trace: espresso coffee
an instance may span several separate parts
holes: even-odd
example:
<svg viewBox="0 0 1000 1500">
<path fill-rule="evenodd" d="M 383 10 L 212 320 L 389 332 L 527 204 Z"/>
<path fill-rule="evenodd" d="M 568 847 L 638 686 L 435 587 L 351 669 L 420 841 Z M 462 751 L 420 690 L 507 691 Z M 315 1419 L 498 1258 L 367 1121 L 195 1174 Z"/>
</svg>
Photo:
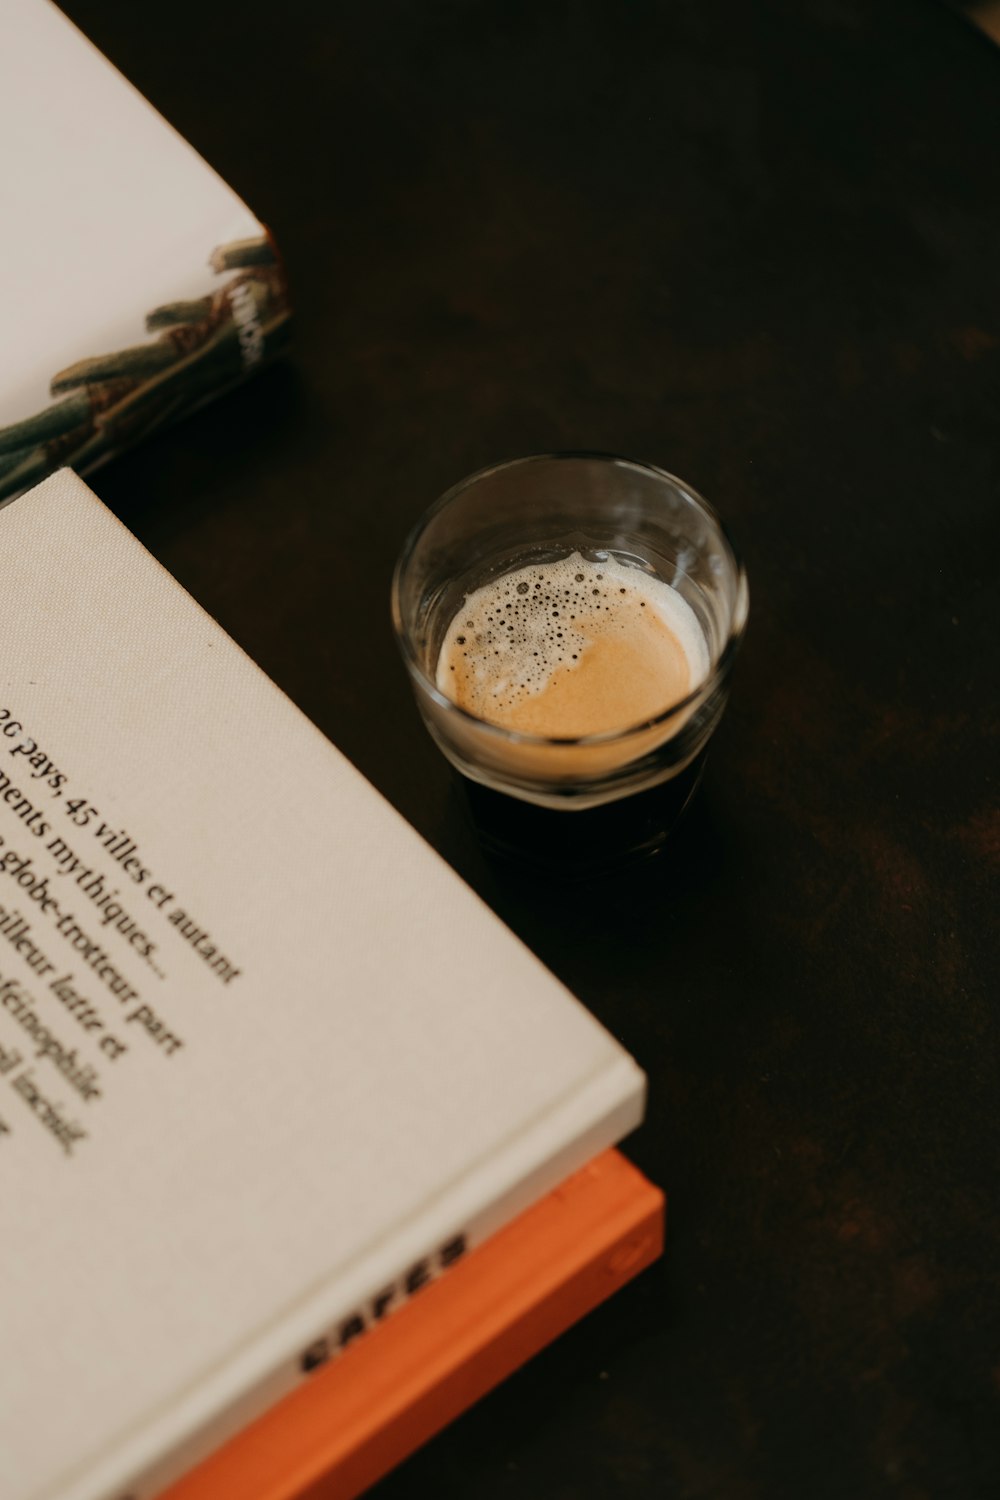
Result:
<svg viewBox="0 0 1000 1500">
<path fill-rule="evenodd" d="M 708 648 L 694 612 L 677 591 L 645 570 L 608 554 L 596 560 L 576 552 L 555 562 L 533 562 L 498 577 L 468 595 L 445 634 L 436 669 L 436 687 L 475 717 L 520 734 L 560 741 L 613 733 L 651 722 L 687 697 L 706 677 L 709 667 Z"/>
<path fill-rule="evenodd" d="M 697 787 L 709 741 L 722 713 L 747 609 L 746 577 L 717 517 L 694 490 L 662 469 L 606 454 L 537 455 L 488 468 L 458 483 L 425 513 L 405 543 L 394 573 L 392 607 L 397 637 L 422 716 L 432 736 L 455 770 L 485 847 L 514 856 L 519 865 L 574 875 L 618 867 L 623 860 L 659 849 Z"/>
</svg>

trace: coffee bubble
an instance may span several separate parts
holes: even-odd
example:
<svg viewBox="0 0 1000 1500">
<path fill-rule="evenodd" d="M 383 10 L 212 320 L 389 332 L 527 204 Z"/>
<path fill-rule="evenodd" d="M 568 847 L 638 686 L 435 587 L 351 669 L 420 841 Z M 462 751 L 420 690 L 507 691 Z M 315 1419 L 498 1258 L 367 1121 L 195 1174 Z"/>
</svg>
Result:
<svg viewBox="0 0 1000 1500">
<path fill-rule="evenodd" d="M 446 633 L 436 670 L 437 688 L 475 716 L 524 733 L 564 739 L 628 728 L 660 715 L 704 680 L 710 667 L 706 641 L 692 609 L 675 589 L 640 569 L 607 555 L 597 565 L 578 552 L 556 562 L 534 563 L 501 576 L 467 596 Z"/>
</svg>

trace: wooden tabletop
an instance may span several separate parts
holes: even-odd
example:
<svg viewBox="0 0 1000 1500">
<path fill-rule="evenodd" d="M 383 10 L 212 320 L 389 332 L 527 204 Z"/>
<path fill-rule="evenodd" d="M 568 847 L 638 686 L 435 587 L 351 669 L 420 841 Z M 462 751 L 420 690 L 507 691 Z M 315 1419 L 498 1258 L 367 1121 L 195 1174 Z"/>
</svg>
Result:
<svg viewBox="0 0 1000 1500">
<path fill-rule="evenodd" d="M 650 1116 L 628 1153 L 671 1197 L 666 1259 L 384 1482 L 378 1495 L 573 1500 L 617 1495 L 685 1500 L 975 1500 L 1000 1493 L 997 880 L 997 533 L 1000 444 L 1000 50 L 936 0 L 646 0 L 288 3 L 68 0 L 67 11 L 271 226 L 287 259 L 299 320 L 290 359 L 94 476 L 94 487 L 193 594 L 634 1053 L 650 1074 Z M 693 483 L 725 516 L 747 560 L 751 627 L 698 805 L 659 863 L 631 879 L 543 895 L 488 865 L 466 829 L 447 768 L 419 725 L 388 625 L 388 577 L 405 532 L 430 501 L 462 475 L 500 458 L 575 446 L 618 452 L 659 463 Z M 263 761 L 261 783 L 275 797 L 296 768 Z"/>
</svg>

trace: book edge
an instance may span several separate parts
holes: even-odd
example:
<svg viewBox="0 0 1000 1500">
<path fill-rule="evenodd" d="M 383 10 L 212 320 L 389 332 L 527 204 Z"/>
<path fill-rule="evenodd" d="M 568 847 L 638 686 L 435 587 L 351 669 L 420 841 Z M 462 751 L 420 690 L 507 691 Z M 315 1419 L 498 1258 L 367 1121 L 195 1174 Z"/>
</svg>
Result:
<svg viewBox="0 0 1000 1500">
<path fill-rule="evenodd" d="M 609 1148 L 488 1240 L 446 1279 L 432 1285 L 382 1329 L 272 1408 L 170 1488 L 161 1500 L 210 1500 L 214 1495 L 246 1492 L 245 1500 L 317 1500 L 329 1492 L 344 1500 L 381 1477 L 662 1254 L 665 1198 L 617 1149 Z"/>
<path fill-rule="evenodd" d="M 368 1294 L 345 1296 L 342 1278 L 332 1280 L 290 1314 L 275 1318 L 268 1328 L 252 1336 L 215 1371 L 195 1377 L 188 1388 L 129 1432 L 110 1437 L 104 1448 L 50 1484 L 36 1500 L 144 1500 L 153 1497 L 305 1380 L 301 1356 L 319 1339 L 386 1286 L 403 1281 L 411 1268 L 433 1248 L 463 1234 L 470 1248 L 478 1246 L 607 1147 L 614 1145 L 641 1122 L 645 1103 L 645 1076 L 625 1052 L 614 1056 L 563 1102 L 554 1142 L 552 1111 L 535 1121 L 483 1161 L 407 1227 L 405 1235 L 387 1236 L 377 1275 L 368 1279 Z M 552 1141 L 548 1148 L 539 1150 L 537 1138 L 541 1131 Z"/>
</svg>

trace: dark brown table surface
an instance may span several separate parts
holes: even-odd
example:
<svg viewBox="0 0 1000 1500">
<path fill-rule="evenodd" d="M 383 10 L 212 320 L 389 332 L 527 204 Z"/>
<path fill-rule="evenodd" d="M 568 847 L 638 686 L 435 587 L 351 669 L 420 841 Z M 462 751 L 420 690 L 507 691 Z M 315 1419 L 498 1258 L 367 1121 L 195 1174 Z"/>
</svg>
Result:
<svg viewBox="0 0 1000 1500">
<path fill-rule="evenodd" d="M 693 1500 L 973 1500 L 1000 1495 L 1000 1232 L 996 925 L 1000 384 L 1000 51 L 937 0 L 623 0 L 317 1 L 265 6 L 233 0 L 68 0 L 71 15 L 275 230 L 289 266 L 300 319 L 291 359 L 95 476 L 94 486 L 196 597 L 639 1058 L 651 1077 L 650 1115 L 629 1153 L 671 1196 L 666 1259 L 385 1481 L 378 1495 L 556 1500 L 617 1495 Z M 580 445 L 647 458 L 683 475 L 721 508 L 743 549 L 751 581 L 751 627 L 699 806 L 656 869 L 600 889 L 539 894 L 489 868 L 464 828 L 446 768 L 420 727 L 390 634 L 386 599 L 393 558 L 410 523 L 452 481 L 491 460 Z M 295 767 L 261 763 L 262 785 L 274 796 Z"/>
</svg>

